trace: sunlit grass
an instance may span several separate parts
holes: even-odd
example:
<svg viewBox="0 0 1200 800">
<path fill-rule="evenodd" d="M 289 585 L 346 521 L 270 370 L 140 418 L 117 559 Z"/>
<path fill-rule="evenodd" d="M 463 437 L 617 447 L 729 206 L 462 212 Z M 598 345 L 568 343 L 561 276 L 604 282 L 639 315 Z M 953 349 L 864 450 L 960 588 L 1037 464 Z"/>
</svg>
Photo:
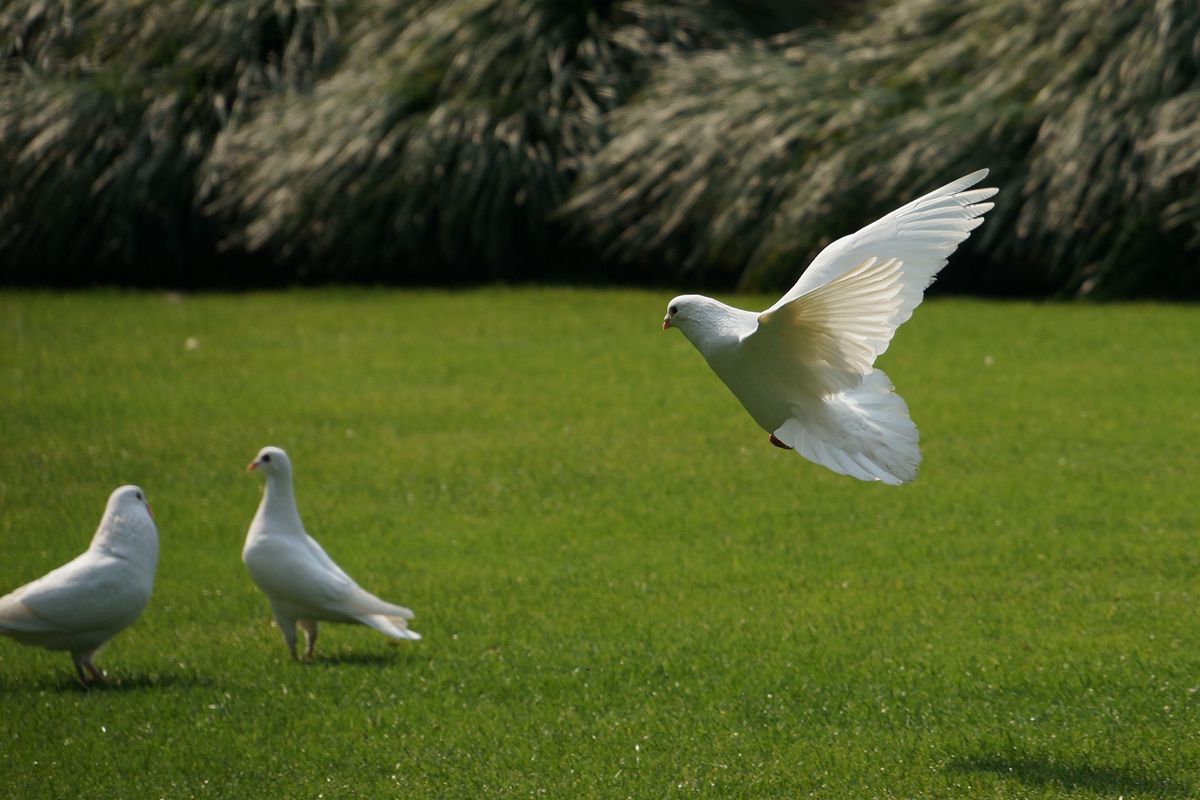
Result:
<svg viewBox="0 0 1200 800">
<path fill-rule="evenodd" d="M 666 293 L 496 289 L 461 293 L 315 292 L 174 298 L 156 294 L 0 294 L 0 590 L 8 591 L 83 549 L 111 488 L 132 481 L 146 488 L 159 522 L 163 556 L 148 612 L 98 657 L 113 685 L 86 694 L 74 687 L 68 657 L 0 641 L 0 796 L 597 797 L 1043 798 L 1190 797 L 1200 793 L 1197 688 L 1200 684 L 1200 626 L 1196 619 L 1200 388 L 1197 308 L 1145 305 L 1100 307 L 934 301 L 921 308 L 883 360 L 921 428 L 925 461 L 916 483 L 894 489 L 835 476 L 771 446 L 681 336 L 658 332 Z M 415 609 L 422 643 L 395 645 L 366 628 L 325 627 L 314 666 L 293 664 L 238 556 L 260 489 L 243 465 L 264 443 L 285 446 L 294 458 L 299 505 L 310 530 L 364 586 Z"/>
</svg>

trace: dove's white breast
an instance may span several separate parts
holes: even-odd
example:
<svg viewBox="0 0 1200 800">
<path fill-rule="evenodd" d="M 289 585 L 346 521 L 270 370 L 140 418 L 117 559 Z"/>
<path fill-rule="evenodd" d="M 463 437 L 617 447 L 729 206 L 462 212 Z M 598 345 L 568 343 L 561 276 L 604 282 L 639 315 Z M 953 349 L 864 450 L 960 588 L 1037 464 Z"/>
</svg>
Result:
<svg viewBox="0 0 1200 800">
<path fill-rule="evenodd" d="M 752 340 L 749 336 L 736 340 L 728 340 L 715 345 L 705 355 L 708 364 L 764 430 L 773 431 L 799 411 L 804 398 L 811 398 L 810 406 L 819 406 L 820 393 L 816 390 L 810 371 L 798 368 L 792 359 L 772 346 L 771 342 L 760 333 L 756 333 Z M 817 409 L 804 407 L 803 411 L 810 414 L 816 413 Z"/>
</svg>

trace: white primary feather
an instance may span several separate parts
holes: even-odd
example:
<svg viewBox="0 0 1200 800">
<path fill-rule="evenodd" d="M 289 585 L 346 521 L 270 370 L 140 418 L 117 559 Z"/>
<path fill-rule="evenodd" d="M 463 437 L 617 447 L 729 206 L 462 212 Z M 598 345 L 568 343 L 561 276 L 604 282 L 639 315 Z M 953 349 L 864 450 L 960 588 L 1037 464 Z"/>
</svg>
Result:
<svg viewBox="0 0 1200 800">
<path fill-rule="evenodd" d="M 317 633 L 317 623 L 322 621 L 363 624 L 397 639 L 420 640 L 420 635 L 406 627 L 413 615 L 410 609 L 384 601 L 363 589 L 333 561 L 316 540 L 305 531 L 295 502 L 291 463 L 285 451 L 275 447 L 264 447 L 248 467 L 263 473 L 266 479 L 262 500 L 249 528 L 242 553 L 243 560 L 252 578 L 267 597 L 290 652 L 295 658 L 296 626 L 305 631 L 307 643 L 304 659 L 312 659 Z"/>
<path fill-rule="evenodd" d="M 987 201 L 997 189 L 969 189 L 988 174 L 980 170 L 921 197 L 822 250 L 794 286 L 766 311 L 756 315 L 695 294 L 672 299 L 663 327 L 678 327 L 755 419 L 775 440 L 835 472 L 896 485 L 914 479 L 920 459 L 917 430 L 889 378 L 872 364 L 886 350 L 897 328 L 910 318 L 929 284 L 993 204 Z"/>
<path fill-rule="evenodd" d="M 0 598 L 0 633 L 21 643 L 70 652 L 80 682 L 85 686 L 103 677 L 91 661 L 98 649 L 139 617 L 151 596 L 158 555 L 157 530 L 144 494 L 137 486 L 123 486 L 113 491 L 88 549 L 72 561 Z"/>
</svg>

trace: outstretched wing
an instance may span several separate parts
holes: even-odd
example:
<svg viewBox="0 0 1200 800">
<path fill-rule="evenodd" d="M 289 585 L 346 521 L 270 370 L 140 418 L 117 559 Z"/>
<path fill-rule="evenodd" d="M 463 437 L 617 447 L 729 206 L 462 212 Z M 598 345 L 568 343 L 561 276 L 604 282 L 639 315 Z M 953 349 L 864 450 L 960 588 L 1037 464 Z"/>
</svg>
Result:
<svg viewBox="0 0 1200 800">
<path fill-rule="evenodd" d="M 883 372 L 871 365 L 894 331 L 892 321 L 901 301 L 903 264 L 894 258 L 883 262 L 872 257 L 836 278 L 782 306 L 761 315 L 758 329 L 743 340 L 742 347 L 758 375 L 775 375 L 768 383 L 760 380 L 754 383 L 777 397 L 774 416 L 760 421 L 779 440 L 801 455 L 836 472 L 859 478 L 895 484 L 913 479 L 920 459 L 917 431 L 908 415 L 907 407 Z M 750 403 L 759 399 L 749 392 Z"/>
<path fill-rule="evenodd" d="M 821 252 L 789 292 L 758 317 L 758 328 L 742 340 L 742 349 L 756 374 L 773 376 L 738 394 L 749 409 L 768 409 L 771 413 L 758 413 L 760 423 L 774 421 L 773 435 L 808 459 L 845 475 L 895 484 L 913 479 L 920 461 L 919 438 L 904 403 L 884 373 L 872 367 L 877 357 L 885 352 L 897 328 L 911 316 L 926 289 L 960 243 L 967 238 L 993 204 L 987 201 L 996 189 L 969 189 L 988 174 L 982 169 L 915 200 L 856 233 L 836 241 Z"/>
<path fill-rule="evenodd" d="M 939 188 L 907 204 L 855 233 L 839 239 L 821 251 L 797 282 L 783 297 L 761 316 L 769 320 L 780 317 L 783 309 L 857 271 L 882 269 L 881 265 L 893 261 L 898 265 L 894 301 L 888 303 L 888 318 L 881 323 L 872 318 L 870 332 L 849 330 L 848 337 L 860 339 L 856 344 L 839 346 L 844 352 L 862 345 L 874 352 L 866 366 L 885 351 L 896 329 L 910 317 L 923 298 L 924 292 L 958 246 L 983 221 L 982 216 L 995 205 L 986 201 L 998 191 L 994 188 L 968 190 L 989 174 L 985 168 Z M 859 355 L 843 362 L 861 366 L 865 360 Z M 865 266 L 874 258 L 875 266 Z"/>
<path fill-rule="evenodd" d="M 744 340 L 743 348 L 759 355 L 763 362 L 775 361 L 775 368 L 794 372 L 805 387 L 825 395 L 856 386 L 871 369 L 877 354 L 885 348 L 895 329 L 892 323 L 902 302 L 903 282 L 903 263 L 894 258 L 883 261 L 872 256 L 845 273 L 797 298 L 760 314 L 758 329 Z"/>
</svg>

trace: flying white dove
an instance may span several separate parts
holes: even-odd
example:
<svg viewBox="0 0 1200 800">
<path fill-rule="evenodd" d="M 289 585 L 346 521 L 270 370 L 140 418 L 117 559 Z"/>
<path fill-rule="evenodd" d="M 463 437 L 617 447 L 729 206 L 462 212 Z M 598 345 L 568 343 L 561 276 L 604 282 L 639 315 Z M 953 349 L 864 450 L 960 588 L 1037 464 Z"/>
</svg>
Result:
<svg viewBox="0 0 1200 800">
<path fill-rule="evenodd" d="M 998 191 L 993 188 L 967 190 L 988 175 L 984 168 L 921 197 L 822 250 L 792 288 L 770 308 L 760 313 L 738 309 L 702 295 L 683 295 L 670 300 L 662 328 L 679 328 L 778 448 L 789 449 L 836 472 L 869 481 L 900 484 L 914 479 L 920 459 L 917 430 L 887 375 L 872 364 L 886 349 L 897 328 L 911 316 L 929 284 L 994 203 L 984 202 Z"/>
<path fill-rule="evenodd" d="M 126 485 L 113 490 L 88 550 L 68 563 L 0 598 L 0 632 L 21 643 L 70 652 L 79 681 L 85 687 L 104 678 L 91 659 L 104 644 L 139 618 L 151 595 L 158 554 L 158 536 L 147 499 L 140 488 Z"/>
<path fill-rule="evenodd" d="M 243 560 L 253 580 L 266 595 L 290 652 L 296 658 L 296 626 L 301 627 L 306 637 L 305 661 L 312 661 L 317 635 L 317 621 L 363 624 L 396 639 L 420 640 L 420 634 L 406 628 L 414 613 L 407 608 L 389 603 L 364 590 L 337 565 L 305 530 L 300 518 L 293 493 L 292 467 L 286 452 L 276 447 L 264 447 L 246 469 L 262 473 L 266 479 L 263 497 L 249 528 L 242 555 Z"/>
</svg>

